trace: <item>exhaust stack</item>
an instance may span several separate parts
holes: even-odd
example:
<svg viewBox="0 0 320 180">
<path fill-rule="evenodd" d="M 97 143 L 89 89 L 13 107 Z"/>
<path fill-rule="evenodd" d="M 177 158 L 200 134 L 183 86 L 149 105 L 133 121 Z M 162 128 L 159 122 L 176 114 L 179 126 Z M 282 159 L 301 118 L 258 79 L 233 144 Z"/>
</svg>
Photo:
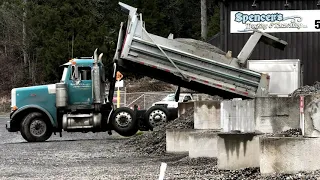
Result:
<svg viewBox="0 0 320 180">
<path fill-rule="evenodd" d="M 98 58 L 97 49 L 94 52 L 94 61 L 92 69 L 92 79 L 93 97 L 93 103 L 96 104 L 100 104 L 102 103 L 101 99 L 101 93 L 100 86 L 101 88 L 100 73 L 98 62 L 102 60 L 101 59 L 103 55 L 102 52 Z"/>
</svg>

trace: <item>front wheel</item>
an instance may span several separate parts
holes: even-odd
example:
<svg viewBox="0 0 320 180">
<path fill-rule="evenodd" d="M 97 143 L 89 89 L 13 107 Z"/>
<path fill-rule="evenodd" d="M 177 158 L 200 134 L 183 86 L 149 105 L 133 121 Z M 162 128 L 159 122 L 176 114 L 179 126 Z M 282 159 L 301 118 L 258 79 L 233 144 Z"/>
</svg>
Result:
<svg viewBox="0 0 320 180">
<path fill-rule="evenodd" d="M 126 107 L 120 107 L 115 110 L 111 119 L 111 123 L 115 131 L 121 135 L 122 136 L 132 136 L 136 134 L 138 130 L 138 125 L 137 120 L 135 116 L 134 111 Z"/>
<path fill-rule="evenodd" d="M 50 138 L 50 137 L 52 134 L 52 126 L 49 120 L 42 114 L 38 112 L 32 112 L 25 117 L 21 125 L 21 129 L 20 129 L 22 136 L 26 141 L 31 142 L 41 142 L 45 141 Z"/>
</svg>

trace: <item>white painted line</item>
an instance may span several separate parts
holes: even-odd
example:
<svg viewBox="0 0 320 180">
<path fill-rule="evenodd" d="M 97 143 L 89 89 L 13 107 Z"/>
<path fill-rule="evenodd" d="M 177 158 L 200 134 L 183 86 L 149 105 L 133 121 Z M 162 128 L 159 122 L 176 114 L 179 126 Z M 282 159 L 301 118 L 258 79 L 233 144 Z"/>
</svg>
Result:
<svg viewBox="0 0 320 180">
<path fill-rule="evenodd" d="M 166 163 L 161 163 L 160 171 L 159 180 L 163 180 L 164 178 L 167 165 Z"/>
</svg>

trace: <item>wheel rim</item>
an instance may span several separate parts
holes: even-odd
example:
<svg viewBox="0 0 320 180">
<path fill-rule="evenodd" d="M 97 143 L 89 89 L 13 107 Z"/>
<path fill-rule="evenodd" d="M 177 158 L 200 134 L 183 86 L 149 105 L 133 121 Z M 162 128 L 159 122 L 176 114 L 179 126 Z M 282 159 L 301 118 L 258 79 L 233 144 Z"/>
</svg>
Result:
<svg viewBox="0 0 320 180">
<path fill-rule="evenodd" d="M 47 127 L 46 123 L 44 121 L 36 119 L 37 120 L 33 120 L 30 125 L 30 132 L 33 136 L 40 137 L 44 135 L 46 133 Z"/>
<path fill-rule="evenodd" d="M 115 120 L 116 122 L 119 127 L 125 127 L 129 126 L 129 125 L 132 121 L 132 117 L 129 113 L 125 112 L 120 112 L 116 115 Z"/>
<path fill-rule="evenodd" d="M 151 112 L 149 116 L 149 123 L 154 127 L 160 125 L 164 123 L 166 123 L 167 119 L 167 117 L 164 111 L 160 110 L 155 110 Z"/>
</svg>

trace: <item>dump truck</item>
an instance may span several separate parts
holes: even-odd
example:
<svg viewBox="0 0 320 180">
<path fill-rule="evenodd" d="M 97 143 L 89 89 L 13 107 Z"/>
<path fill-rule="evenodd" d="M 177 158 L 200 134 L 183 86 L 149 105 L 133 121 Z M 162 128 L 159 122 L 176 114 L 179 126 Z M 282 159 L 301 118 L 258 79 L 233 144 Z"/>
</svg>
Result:
<svg viewBox="0 0 320 180">
<path fill-rule="evenodd" d="M 132 136 L 138 131 L 148 131 L 162 123 L 169 121 L 167 109 L 161 106 L 153 106 L 146 110 L 131 109 L 127 107 L 116 108 L 112 101 L 114 93 L 117 71 L 138 73 L 179 86 L 176 92 L 176 102 L 178 99 L 181 87 L 212 95 L 218 95 L 225 98 L 251 98 L 268 96 L 269 75 L 253 71 L 244 67 L 256 44 L 261 41 L 281 49 L 287 44 L 283 41 L 270 35 L 257 31 L 253 33 L 237 58 L 232 58 L 221 50 L 204 48 L 197 40 L 195 44 L 178 39 L 174 39 L 172 34 L 165 38 L 147 32 L 141 14 L 137 13 L 137 9 L 126 4 L 119 2 L 120 7 L 128 14 L 128 23 L 121 22 L 118 37 L 117 46 L 111 67 L 105 67 L 102 61 L 103 54 L 98 55 L 97 48 L 91 58 L 75 58 L 62 65 L 63 71 L 61 81 L 54 84 L 15 88 L 11 92 L 11 110 L 10 119 L 6 124 L 6 128 L 10 133 L 19 131 L 24 139 L 29 142 L 40 142 L 48 140 L 52 134 L 59 133 L 61 137 L 63 132 L 106 132 L 110 134 L 114 131 L 123 136 Z M 108 94 L 104 91 L 109 82 Z"/>
</svg>

